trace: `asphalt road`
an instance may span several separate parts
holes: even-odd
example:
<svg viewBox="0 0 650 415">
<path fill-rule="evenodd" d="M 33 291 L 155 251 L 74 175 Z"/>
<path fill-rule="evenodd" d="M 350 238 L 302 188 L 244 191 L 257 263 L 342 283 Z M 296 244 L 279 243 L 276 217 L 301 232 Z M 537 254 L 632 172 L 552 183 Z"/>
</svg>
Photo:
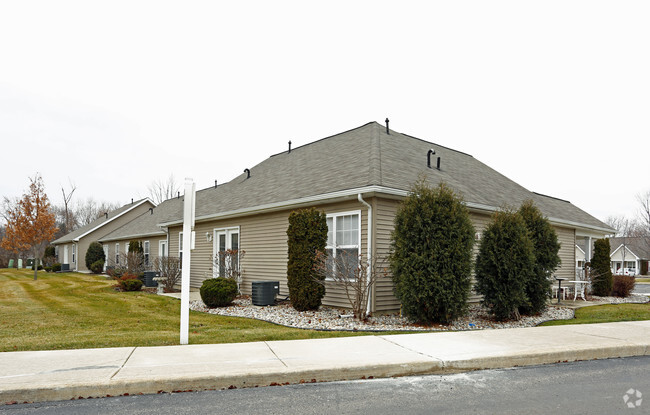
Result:
<svg viewBox="0 0 650 415">
<path fill-rule="evenodd" d="M 8 406 L 0 407 L 0 413 L 23 414 L 215 414 L 360 414 L 465 414 L 470 413 L 493 414 L 585 414 L 650 413 L 650 356 L 569 363 L 500 370 L 490 370 L 442 376 L 430 376 L 282 386 L 247 389 L 135 396 Z M 627 408 L 624 397 L 631 388 L 635 391 L 627 402 L 640 405 L 633 408 Z M 637 390 L 642 393 L 641 402 L 636 395 Z"/>
<path fill-rule="evenodd" d="M 634 288 L 633 293 L 644 294 L 650 294 L 650 284 L 644 283 L 645 284 L 637 283 Z"/>
</svg>

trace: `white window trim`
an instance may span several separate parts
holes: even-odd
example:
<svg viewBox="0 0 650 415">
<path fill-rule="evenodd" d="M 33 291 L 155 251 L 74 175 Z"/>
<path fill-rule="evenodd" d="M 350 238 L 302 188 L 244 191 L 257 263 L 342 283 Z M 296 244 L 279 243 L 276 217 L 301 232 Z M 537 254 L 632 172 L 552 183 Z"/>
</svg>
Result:
<svg viewBox="0 0 650 415">
<path fill-rule="evenodd" d="M 183 232 L 179 232 L 179 242 L 178 247 L 179 257 L 180 257 L 183 251 Z"/>
<path fill-rule="evenodd" d="M 76 264 L 76 244 L 72 244 L 72 263 Z"/>
<path fill-rule="evenodd" d="M 121 244 L 117 243 L 115 245 L 115 266 L 118 266 L 119 264 L 119 249 L 120 245 Z"/>
<path fill-rule="evenodd" d="M 358 245 L 337 245 L 335 240 L 335 246 L 327 245 L 328 241 L 326 243 L 326 250 L 331 248 L 334 258 L 336 257 L 336 249 L 342 249 L 357 248 L 360 256 L 362 253 L 361 247 L 362 243 L 362 215 L 361 210 L 353 210 L 355 211 L 335 212 L 326 214 L 326 218 L 332 218 L 332 223 L 334 228 L 332 231 L 334 241 L 336 238 L 336 218 L 340 216 L 345 216 L 358 215 L 359 220 L 358 239 Z M 334 281 L 334 279 L 330 276 L 326 276 L 326 281 Z M 333 266 L 335 267 L 336 263 L 334 262 Z"/>
<path fill-rule="evenodd" d="M 227 236 L 229 231 L 236 231 L 238 238 L 238 243 L 239 245 L 238 252 L 241 248 L 241 231 L 240 226 L 236 226 L 232 227 L 214 228 L 213 231 L 213 236 L 212 240 L 213 244 L 212 267 L 212 272 L 213 278 L 219 278 L 219 271 L 218 266 L 215 266 L 215 260 L 217 257 L 218 233 L 225 232 Z M 241 270 L 241 264 L 239 261 L 239 252 L 238 255 L 238 262 Z M 228 241 L 226 238 L 226 245 L 228 245 Z"/>
<path fill-rule="evenodd" d="M 142 242 L 143 246 L 143 255 L 145 263 L 145 265 L 149 266 L 150 252 L 150 241 L 148 240 L 146 240 Z"/>
<path fill-rule="evenodd" d="M 168 251 L 168 242 L 165 238 L 165 240 L 159 240 L 158 255 L 160 257 L 164 257 L 168 256 L 169 252 Z M 163 248 L 164 246 L 164 250 Z"/>
</svg>

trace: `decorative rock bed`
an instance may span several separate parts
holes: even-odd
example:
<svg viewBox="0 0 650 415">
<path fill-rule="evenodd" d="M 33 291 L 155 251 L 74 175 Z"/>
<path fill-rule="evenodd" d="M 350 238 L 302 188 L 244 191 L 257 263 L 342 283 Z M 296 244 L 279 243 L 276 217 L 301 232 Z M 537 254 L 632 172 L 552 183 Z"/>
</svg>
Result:
<svg viewBox="0 0 650 415">
<path fill-rule="evenodd" d="M 200 300 L 191 302 L 190 308 L 196 311 L 228 316 L 251 318 L 269 322 L 284 326 L 304 329 L 327 330 L 360 331 L 451 331 L 532 327 L 549 320 L 570 319 L 574 317 L 574 310 L 568 307 L 550 307 L 543 313 L 537 316 L 526 316 L 517 321 L 498 322 L 491 319 L 486 309 L 480 305 L 474 304 L 470 305 L 468 314 L 447 326 L 443 325 L 422 326 L 411 323 L 405 318 L 396 314 L 390 315 L 382 315 L 370 317 L 367 322 L 361 322 L 354 319 L 348 310 L 323 306 L 319 310 L 300 312 L 292 308 L 290 304 L 284 303 L 273 306 L 253 306 L 248 296 L 241 296 L 236 299 L 231 306 L 220 308 L 208 308 Z M 599 302 L 618 303 L 641 303 L 648 302 L 648 297 L 636 295 L 625 298 L 609 297 L 591 297 Z"/>
</svg>

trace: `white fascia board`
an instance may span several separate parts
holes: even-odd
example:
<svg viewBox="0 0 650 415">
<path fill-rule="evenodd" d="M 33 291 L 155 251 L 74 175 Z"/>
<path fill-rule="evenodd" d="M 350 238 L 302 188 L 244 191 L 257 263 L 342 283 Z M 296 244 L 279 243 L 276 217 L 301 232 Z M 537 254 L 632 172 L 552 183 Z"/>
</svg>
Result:
<svg viewBox="0 0 650 415">
<path fill-rule="evenodd" d="M 351 198 L 356 200 L 358 194 L 379 194 L 403 197 L 408 196 L 409 191 L 381 186 L 375 185 L 344 190 L 335 192 L 278 202 L 213 214 L 200 216 L 196 217 L 196 222 L 228 218 L 246 215 L 253 213 L 269 212 L 308 205 L 322 201 L 332 201 L 338 199 L 346 199 Z M 553 224 L 572 227 L 578 229 L 585 229 L 598 232 L 598 234 L 603 233 L 603 235 L 612 233 L 613 229 L 603 228 L 598 227 L 556 218 L 548 217 L 549 221 Z M 492 206 L 478 203 L 468 202 L 464 204 L 471 210 L 481 212 L 497 212 L 499 208 Z M 161 227 L 167 227 L 181 224 L 183 220 L 177 220 L 158 224 Z"/>
<path fill-rule="evenodd" d="M 642 259 L 634 253 L 628 246 L 625 246 L 625 250 L 635 257 L 637 260 Z M 611 258 L 613 256 L 625 245 L 621 243 L 610 255 Z"/>
<path fill-rule="evenodd" d="M 584 250 L 582 250 L 582 248 L 576 244 L 575 247 L 579 250 L 584 254 L 586 254 Z"/>
<path fill-rule="evenodd" d="M 103 222 L 85 233 L 78 236 L 71 241 L 75 242 L 79 242 L 80 239 L 111 222 L 116 219 L 122 216 L 131 211 L 137 207 L 147 202 L 153 203 L 154 208 L 156 205 L 149 198 L 145 198 L 138 203 L 119 214 Z"/>
</svg>

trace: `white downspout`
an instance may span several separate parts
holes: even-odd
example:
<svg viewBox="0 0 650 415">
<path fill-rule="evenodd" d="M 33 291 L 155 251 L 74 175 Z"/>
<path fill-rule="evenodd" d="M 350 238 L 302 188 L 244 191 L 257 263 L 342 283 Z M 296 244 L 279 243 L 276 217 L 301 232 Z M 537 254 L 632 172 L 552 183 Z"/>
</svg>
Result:
<svg viewBox="0 0 650 415">
<path fill-rule="evenodd" d="M 367 272 L 367 283 L 369 283 L 371 278 L 372 266 L 372 260 L 371 256 L 372 250 L 372 206 L 363 200 L 361 192 L 358 195 L 358 201 L 366 206 L 368 210 L 367 224 L 367 265 L 368 263 Z M 368 315 L 371 311 L 371 304 L 373 299 L 371 297 L 372 294 L 370 285 L 366 287 L 368 295 L 367 309 L 366 311 Z"/>
</svg>

